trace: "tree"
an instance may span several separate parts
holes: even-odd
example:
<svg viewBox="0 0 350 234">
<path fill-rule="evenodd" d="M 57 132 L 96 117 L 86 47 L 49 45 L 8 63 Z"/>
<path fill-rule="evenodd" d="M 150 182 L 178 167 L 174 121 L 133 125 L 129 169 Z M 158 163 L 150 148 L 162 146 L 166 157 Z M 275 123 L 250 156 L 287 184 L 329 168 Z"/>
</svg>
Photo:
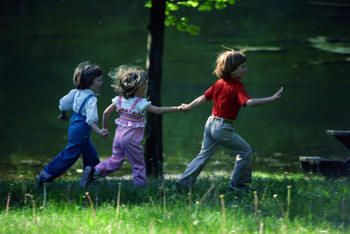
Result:
<svg viewBox="0 0 350 234">
<path fill-rule="evenodd" d="M 164 32 L 165 26 L 175 26 L 179 31 L 188 32 L 194 35 L 199 34 L 200 30 L 198 26 L 190 24 L 188 17 L 177 16 L 176 13 L 182 7 L 193 7 L 200 11 L 209 11 L 213 9 L 222 9 L 235 3 L 235 0 L 151 0 L 146 3 L 146 7 L 150 7 L 150 15 L 148 28 L 149 32 L 147 46 L 148 54 L 146 64 L 149 76 L 149 84 L 148 95 L 153 105 L 161 106 L 161 94 L 162 66 L 162 61 L 164 38 Z M 147 122 L 145 132 L 145 153 L 146 171 L 148 176 L 154 176 L 160 179 L 163 175 L 163 155 L 162 132 L 162 116 L 150 113 L 147 113 Z"/>
<path fill-rule="evenodd" d="M 165 0 L 152 0 L 152 6 L 150 10 L 150 19 L 148 29 L 149 31 L 147 48 L 148 54 L 146 65 L 149 76 L 149 85 L 148 94 L 153 105 L 161 106 L 161 96 L 160 96 L 162 72 L 162 60 L 164 36 L 164 31 L 165 11 L 166 7 Z M 150 113 L 147 113 L 147 122 L 145 132 L 146 137 L 145 146 L 145 153 L 146 171 L 147 175 L 152 175 L 158 177 L 162 177 L 163 159 L 162 154 L 163 150 L 162 139 L 162 116 Z"/>
</svg>

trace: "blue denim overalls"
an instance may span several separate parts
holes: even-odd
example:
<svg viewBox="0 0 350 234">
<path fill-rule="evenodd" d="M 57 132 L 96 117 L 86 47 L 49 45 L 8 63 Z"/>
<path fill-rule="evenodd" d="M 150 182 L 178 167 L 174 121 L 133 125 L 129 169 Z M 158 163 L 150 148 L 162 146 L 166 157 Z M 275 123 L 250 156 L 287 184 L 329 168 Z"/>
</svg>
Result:
<svg viewBox="0 0 350 234">
<path fill-rule="evenodd" d="M 65 149 L 60 152 L 42 171 L 40 174 L 41 179 L 45 182 L 49 182 L 53 180 L 62 174 L 74 164 L 82 153 L 83 163 L 84 168 L 87 166 L 96 166 L 100 161 L 98 157 L 97 152 L 95 148 L 90 140 L 91 127 L 86 123 L 86 116 L 81 115 L 81 112 L 86 103 L 93 95 L 91 94 L 85 98 L 79 109 L 78 113 L 74 112 L 70 120 L 68 132 L 68 143 Z"/>
</svg>

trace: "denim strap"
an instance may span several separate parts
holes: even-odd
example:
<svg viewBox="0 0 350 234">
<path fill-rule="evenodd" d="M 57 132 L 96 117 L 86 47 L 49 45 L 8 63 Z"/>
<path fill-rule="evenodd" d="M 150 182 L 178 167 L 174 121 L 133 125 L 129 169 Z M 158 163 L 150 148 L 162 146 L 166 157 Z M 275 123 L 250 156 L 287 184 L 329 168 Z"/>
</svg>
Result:
<svg viewBox="0 0 350 234">
<path fill-rule="evenodd" d="M 78 114 L 81 115 L 81 112 L 87 101 L 93 96 L 95 95 L 91 94 L 87 96 L 81 105 L 79 109 Z"/>
</svg>

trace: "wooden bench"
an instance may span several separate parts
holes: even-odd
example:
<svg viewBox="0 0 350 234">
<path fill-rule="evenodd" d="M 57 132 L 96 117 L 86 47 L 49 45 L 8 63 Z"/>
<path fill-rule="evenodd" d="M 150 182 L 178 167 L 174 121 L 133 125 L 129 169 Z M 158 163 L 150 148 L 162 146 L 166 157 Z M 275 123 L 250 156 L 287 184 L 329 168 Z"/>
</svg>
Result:
<svg viewBox="0 0 350 234">
<path fill-rule="evenodd" d="M 346 176 L 350 175 L 350 157 L 344 161 L 328 159 L 329 158 L 319 157 L 302 156 L 298 159 L 300 160 L 302 169 L 307 172 L 315 172 L 328 177 L 333 177 Z M 347 148 L 350 150 L 350 131 L 342 130 L 326 130 L 326 133 L 333 136 L 343 144 Z"/>
</svg>

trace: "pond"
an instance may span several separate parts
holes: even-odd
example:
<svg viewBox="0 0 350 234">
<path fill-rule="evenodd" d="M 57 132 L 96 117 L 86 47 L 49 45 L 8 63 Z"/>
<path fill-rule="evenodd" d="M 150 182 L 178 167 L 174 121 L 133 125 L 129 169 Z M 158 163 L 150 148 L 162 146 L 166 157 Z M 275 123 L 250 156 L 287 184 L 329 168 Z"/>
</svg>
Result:
<svg viewBox="0 0 350 234">
<path fill-rule="evenodd" d="M 191 22 L 201 27 L 201 35 L 195 36 L 177 31 L 173 28 L 166 28 L 163 64 L 162 105 L 176 105 L 189 102 L 204 92 L 216 80 L 212 74 L 216 55 L 224 46 L 228 47 L 246 49 L 248 71 L 243 82 L 250 97 L 264 97 L 272 95 L 281 86 L 285 87 L 284 98 L 272 104 L 251 108 L 243 108 L 235 122 L 237 133 L 247 140 L 254 150 L 254 170 L 287 173 L 300 171 L 298 156 L 320 156 L 343 160 L 349 156 L 348 150 L 331 136 L 325 134 L 326 129 L 350 129 L 349 115 L 350 57 L 350 8 L 345 4 L 320 4 L 316 2 L 297 0 L 275 0 L 267 2 L 243 0 L 221 11 L 199 12 L 192 10 L 182 10 L 181 14 L 190 16 Z M 66 1 L 13 1 L 1 10 L 1 53 L 0 57 L 2 112 L 0 119 L 1 127 L 0 156 L 0 179 L 5 180 L 15 177 L 32 177 L 66 145 L 68 124 L 57 121 L 59 98 L 72 89 L 72 73 L 78 63 L 89 60 L 101 66 L 104 71 L 104 84 L 98 104 L 100 119 L 103 111 L 110 103 L 115 94 L 111 88 L 107 72 L 118 65 L 131 64 L 145 67 L 148 16 L 150 10 L 144 7 L 144 1 L 114 1 L 110 0 Z M 200 150 L 204 124 L 211 111 L 211 102 L 187 114 L 179 113 L 164 115 L 163 119 L 164 173 L 182 173 L 186 165 Z M 212 159 L 207 171 L 220 170 L 232 171 L 235 159 L 228 150 L 221 147 Z M 110 156 L 113 137 L 103 140 L 93 133 L 92 139 L 102 159 Z M 63 176 L 77 176 L 81 167 L 79 162 Z M 122 171 L 112 174 L 117 176 L 129 174 L 130 166 L 127 162 Z"/>
</svg>

